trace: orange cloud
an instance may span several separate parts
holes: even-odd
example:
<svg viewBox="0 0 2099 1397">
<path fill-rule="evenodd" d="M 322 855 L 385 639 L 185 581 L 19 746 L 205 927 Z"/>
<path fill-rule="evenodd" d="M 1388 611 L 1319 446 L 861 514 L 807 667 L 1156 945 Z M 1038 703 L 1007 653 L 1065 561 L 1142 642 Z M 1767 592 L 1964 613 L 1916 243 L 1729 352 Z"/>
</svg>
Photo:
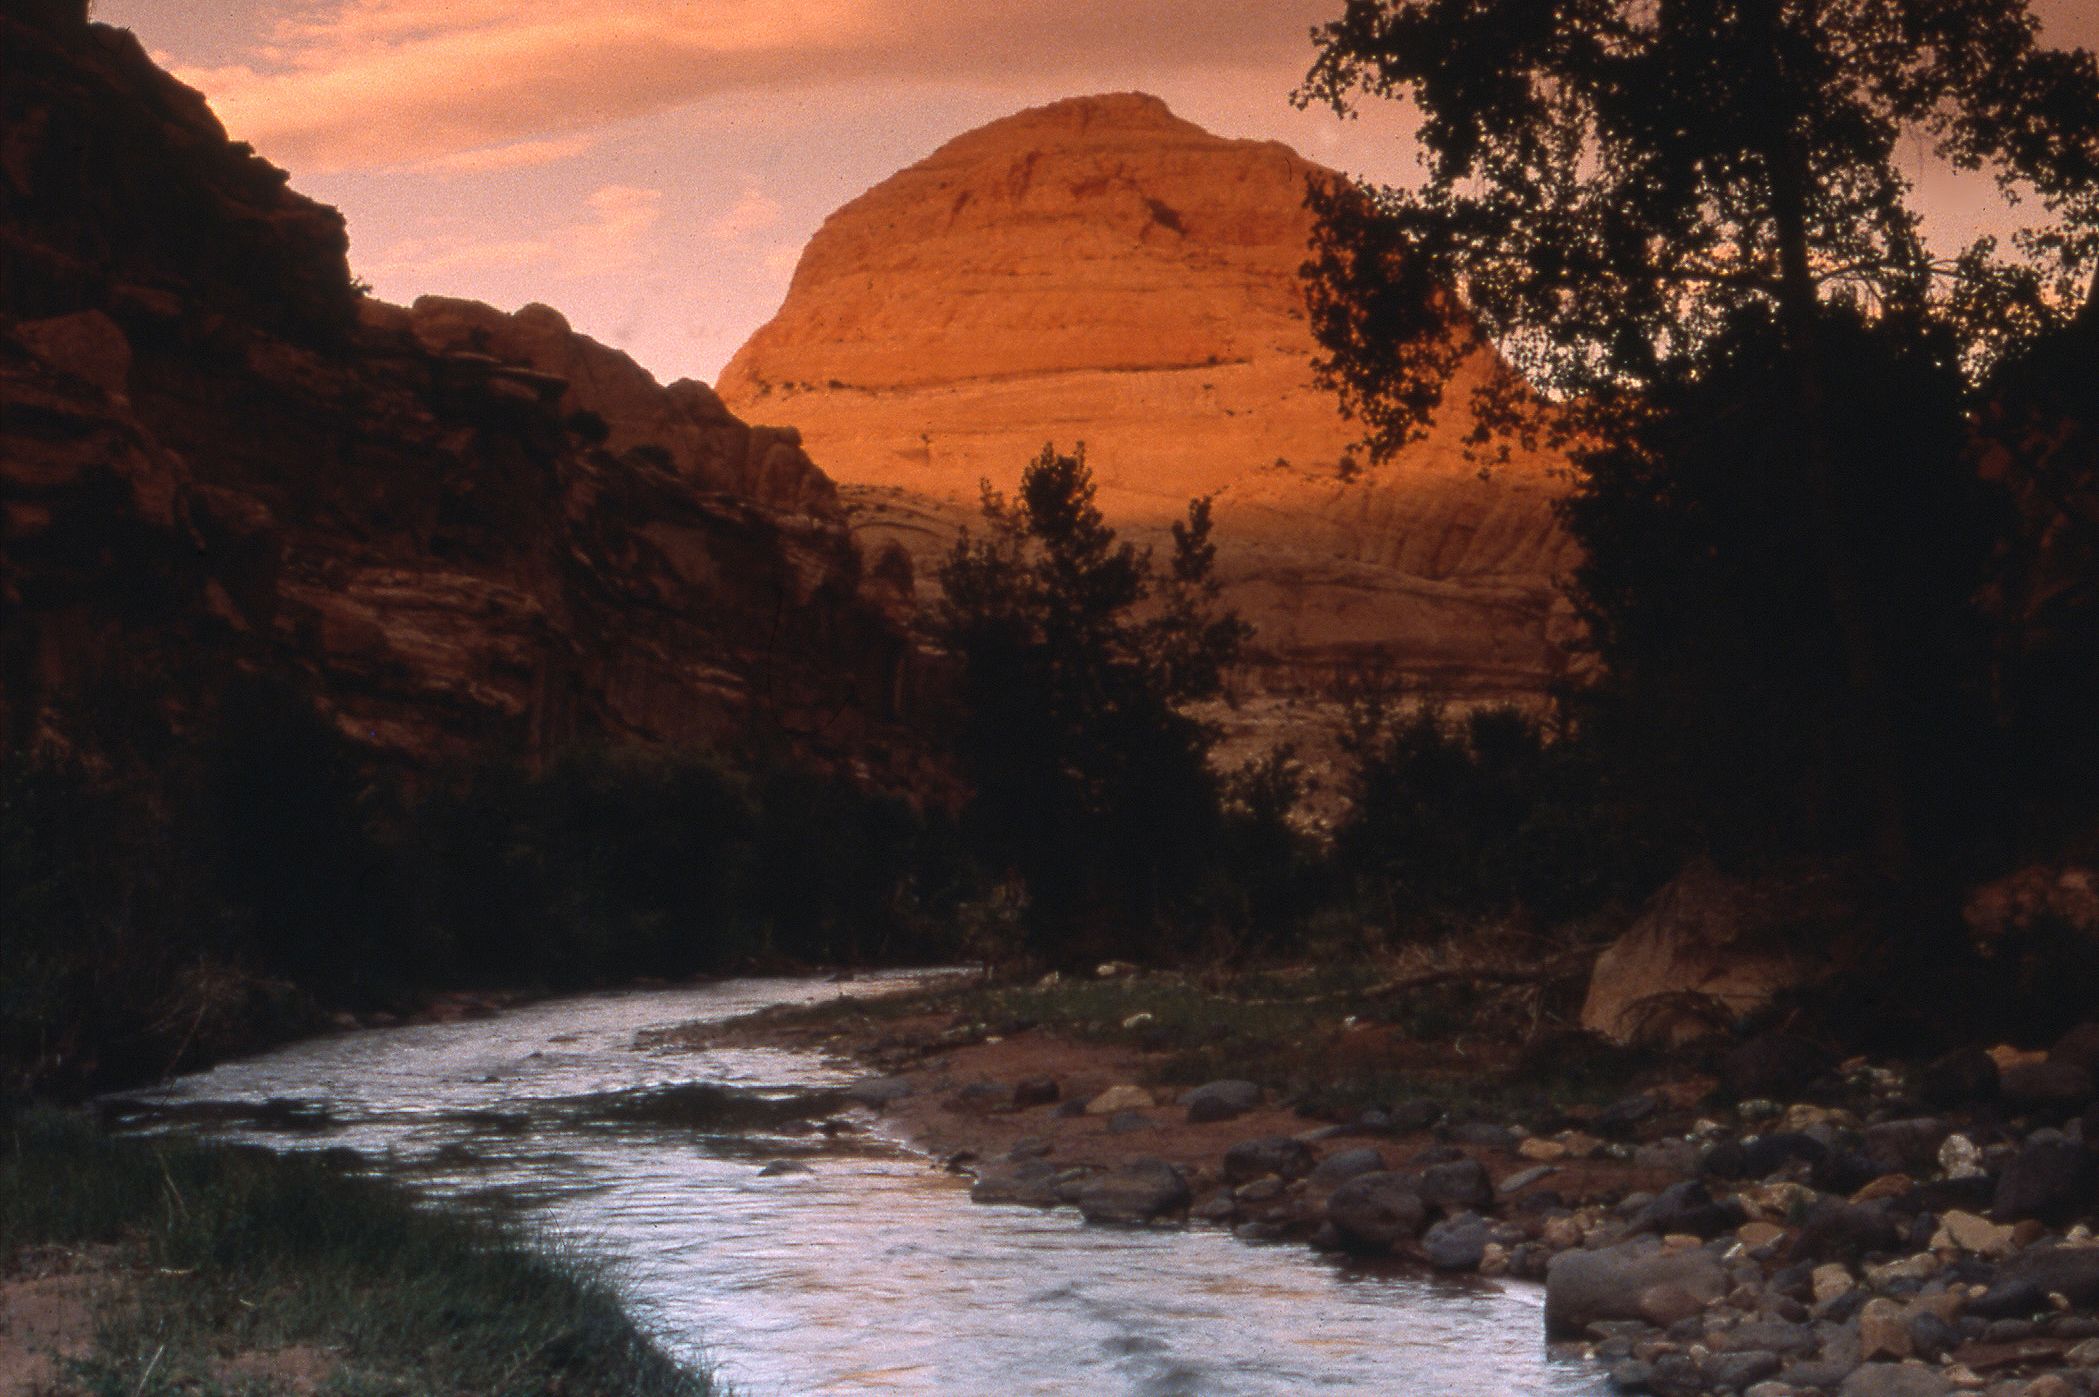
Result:
<svg viewBox="0 0 2099 1397">
<path fill-rule="evenodd" d="M 420 162 L 409 168 L 423 174 L 480 174 L 552 164 L 588 153 L 598 142 L 588 133 L 569 136 L 521 141 L 508 144 L 461 151 Z"/>
<path fill-rule="evenodd" d="M 987 80 L 1133 64 L 1153 70 L 1281 65 L 1300 72 L 1309 56 L 1306 30 L 1332 8 L 1328 0 L 1283 0 L 1270 4 L 1219 4 L 1214 0 L 1014 0 L 990 10 L 975 0 L 653 0 L 606 6 L 599 0 L 336 0 L 283 22 L 243 63 L 178 73 L 205 92 L 230 130 L 303 173 L 424 163 L 533 144 L 731 92 L 887 78 Z"/>
<path fill-rule="evenodd" d="M 586 216 L 533 235 L 491 240 L 475 232 L 443 233 L 398 240 L 381 249 L 368 267 L 378 277 L 432 283 L 461 274 L 532 268 L 550 276 L 604 274 L 641 262 L 649 236 L 661 220 L 662 192 L 656 189 L 606 184 L 585 199 Z"/>
</svg>

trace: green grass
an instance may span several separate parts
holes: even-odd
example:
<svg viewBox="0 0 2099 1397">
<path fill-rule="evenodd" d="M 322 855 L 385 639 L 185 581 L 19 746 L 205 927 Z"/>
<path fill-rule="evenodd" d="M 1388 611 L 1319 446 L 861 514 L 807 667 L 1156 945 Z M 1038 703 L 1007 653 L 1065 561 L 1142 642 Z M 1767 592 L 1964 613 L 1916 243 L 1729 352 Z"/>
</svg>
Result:
<svg viewBox="0 0 2099 1397">
<path fill-rule="evenodd" d="M 503 1225 L 418 1207 L 398 1185 L 347 1173 L 326 1160 L 178 1141 L 111 1138 L 77 1115 L 37 1109 L 0 1126 L 0 1263 L 32 1246 L 119 1243 L 134 1265 L 122 1298 L 99 1314 L 96 1348 L 69 1376 L 81 1391 L 99 1394 L 248 1393 L 261 1387 L 223 1378 L 220 1360 L 232 1353 L 301 1345 L 328 1350 L 339 1361 L 324 1393 L 411 1394 L 704 1397 L 715 1390 L 707 1377 L 682 1370 L 636 1330 L 598 1269 L 573 1252 Z"/>
</svg>

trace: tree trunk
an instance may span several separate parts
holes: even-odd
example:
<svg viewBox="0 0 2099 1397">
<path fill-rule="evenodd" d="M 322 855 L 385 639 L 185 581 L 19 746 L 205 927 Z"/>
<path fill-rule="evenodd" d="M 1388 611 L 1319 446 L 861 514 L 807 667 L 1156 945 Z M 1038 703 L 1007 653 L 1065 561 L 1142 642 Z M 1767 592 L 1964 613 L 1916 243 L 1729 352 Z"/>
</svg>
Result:
<svg viewBox="0 0 2099 1397">
<path fill-rule="evenodd" d="M 1824 403 L 1819 324 L 1821 309 L 1808 240 L 1810 170 L 1797 136 L 1786 126 L 1780 26 L 1775 5 L 1766 0 L 1750 7 L 1767 28 L 1767 55 L 1772 67 L 1772 122 L 1764 148 L 1780 264 L 1780 313 L 1794 373 L 1795 435 L 1806 488 L 1809 532 L 1844 662 L 1846 731 L 1836 734 L 1833 777 L 1848 778 L 1865 795 L 1871 819 L 1868 847 L 1875 872 L 1898 885 L 1909 875 L 1909 834 L 1893 698 L 1864 599 L 1865 592 L 1846 546 L 1837 480 L 1837 465 L 1829 437 Z"/>
</svg>

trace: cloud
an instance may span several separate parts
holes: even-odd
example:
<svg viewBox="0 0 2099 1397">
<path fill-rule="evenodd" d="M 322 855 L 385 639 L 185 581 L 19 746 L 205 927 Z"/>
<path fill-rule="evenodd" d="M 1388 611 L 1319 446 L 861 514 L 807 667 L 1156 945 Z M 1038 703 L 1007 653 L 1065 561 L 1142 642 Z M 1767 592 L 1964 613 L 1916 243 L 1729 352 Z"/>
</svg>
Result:
<svg viewBox="0 0 2099 1397">
<path fill-rule="evenodd" d="M 457 175 L 483 174 L 553 164 L 585 154 L 597 145 L 596 138 L 586 133 L 562 137 L 519 141 L 508 144 L 460 151 L 420 162 L 410 167 L 415 173 Z"/>
<path fill-rule="evenodd" d="M 783 217 L 784 210 L 781 202 L 752 187 L 746 190 L 728 211 L 708 224 L 707 231 L 713 239 L 723 242 L 741 242 L 777 225 Z"/>
<path fill-rule="evenodd" d="M 1203 0 L 1007 0 L 990 18 L 979 0 L 638 0 L 611 7 L 598 0 L 328 0 L 282 22 L 240 63 L 177 73 L 204 91 L 233 133 L 303 173 L 424 163 L 574 135 L 607 124 L 754 88 L 891 79 L 990 81 L 1104 70 L 1280 67 L 1300 73 L 1311 57 L 1306 31 L 1332 9 L 1330 0 L 1283 0 L 1254 6 Z"/>
<path fill-rule="evenodd" d="M 583 201 L 587 215 L 539 233 L 504 239 L 487 239 L 472 233 L 443 231 L 420 237 L 400 239 L 381 249 L 368 266 L 374 276 L 430 285 L 441 278 L 529 268 L 550 276 L 597 275 L 642 262 L 650 235 L 661 220 L 663 195 L 659 190 L 616 184 L 599 187 Z"/>
</svg>

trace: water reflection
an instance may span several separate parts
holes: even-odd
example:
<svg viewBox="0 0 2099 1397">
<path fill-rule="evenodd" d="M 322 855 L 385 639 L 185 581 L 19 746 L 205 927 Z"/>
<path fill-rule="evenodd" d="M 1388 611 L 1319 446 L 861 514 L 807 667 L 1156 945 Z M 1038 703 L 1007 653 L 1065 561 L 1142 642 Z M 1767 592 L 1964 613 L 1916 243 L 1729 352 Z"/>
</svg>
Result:
<svg viewBox="0 0 2099 1397">
<path fill-rule="evenodd" d="M 1605 1390 L 1594 1370 L 1545 1355 L 1535 1292 L 1341 1264 L 1292 1245 L 1245 1245 L 1216 1230 L 1128 1231 L 1084 1226 L 1073 1213 L 969 1205 L 962 1185 L 882 1135 L 877 1121 L 849 1112 L 855 1129 L 824 1128 L 845 1075 L 808 1054 L 758 1048 L 697 1052 L 635 1046 L 643 1030 L 838 994 L 840 986 L 805 980 L 741 980 L 711 986 L 567 999 L 476 1021 L 344 1034 L 198 1074 L 143 1097 L 181 1126 L 297 1149 L 348 1148 L 436 1195 L 524 1214 L 611 1259 L 638 1316 L 677 1355 L 711 1364 L 747 1397 L 818 1393 L 1225 1395 L 1342 1392 L 1417 1397 L 1573 1397 Z M 781 1158 L 808 1166 L 805 1172 L 766 1172 Z"/>
</svg>

